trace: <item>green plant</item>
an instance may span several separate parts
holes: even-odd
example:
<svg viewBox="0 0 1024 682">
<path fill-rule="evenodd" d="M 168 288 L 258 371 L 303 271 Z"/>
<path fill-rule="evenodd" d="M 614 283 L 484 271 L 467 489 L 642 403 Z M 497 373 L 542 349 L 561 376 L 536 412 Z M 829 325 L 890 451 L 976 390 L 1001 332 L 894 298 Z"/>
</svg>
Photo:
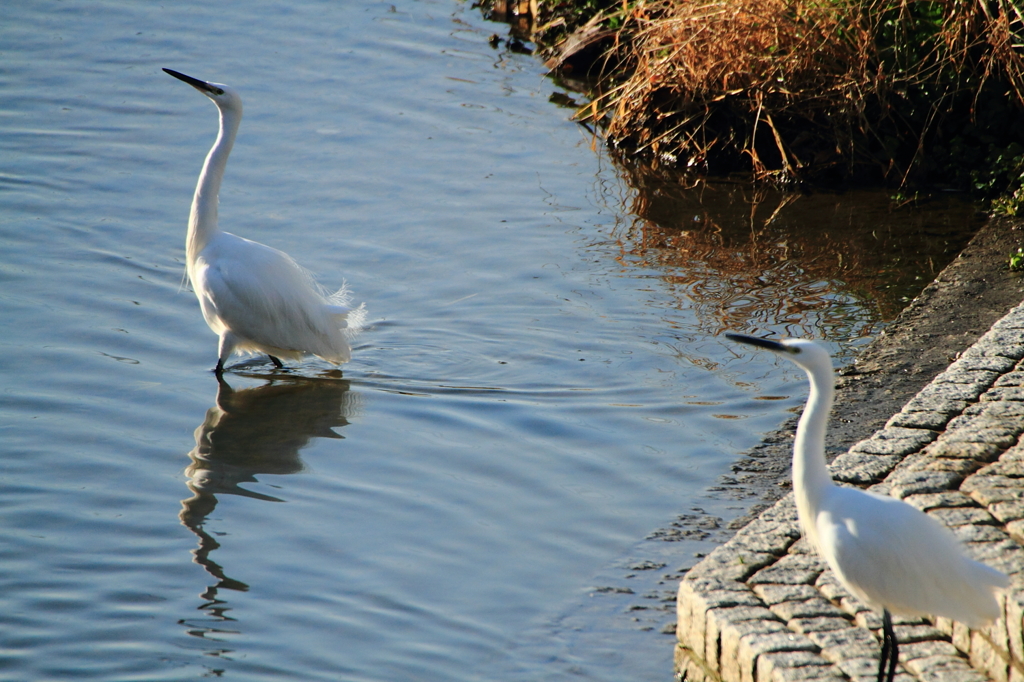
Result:
<svg viewBox="0 0 1024 682">
<path fill-rule="evenodd" d="M 1024 269 L 1024 247 L 1020 247 L 1014 252 L 1010 254 L 1009 261 L 1009 270 L 1018 271 Z"/>
</svg>

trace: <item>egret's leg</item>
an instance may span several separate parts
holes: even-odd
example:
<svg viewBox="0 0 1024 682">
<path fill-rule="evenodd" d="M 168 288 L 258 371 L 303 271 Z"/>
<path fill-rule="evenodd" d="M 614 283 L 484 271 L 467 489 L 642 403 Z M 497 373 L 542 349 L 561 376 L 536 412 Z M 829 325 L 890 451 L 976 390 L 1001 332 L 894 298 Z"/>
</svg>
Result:
<svg viewBox="0 0 1024 682">
<path fill-rule="evenodd" d="M 217 368 L 214 373 L 219 377 L 223 374 L 225 361 L 230 357 L 237 343 L 237 339 L 231 331 L 226 330 L 221 333 L 219 340 L 219 347 L 218 351 L 219 357 Z"/>
<path fill-rule="evenodd" d="M 898 641 L 891 623 L 891 618 L 888 619 L 888 624 L 890 635 L 890 661 L 887 682 L 893 682 L 896 671 L 899 653 L 898 646 Z M 885 615 L 888 615 L 887 610 Z"/>
<path fill-rule="evenodd" d="M 223 376 L 224 367 L 223 360 L 219 358 L 217 365 L 215 369 L 215 375 L 219 381 L 223 380 Z"/>
<path fill-rule="evenodd" d="M 898 656 L 898 647 L 892 624 L 890 612 L 886 609 L 883 612 L 882 646 L 879 664 L 877 682 L 893 682 Z"/>
<path fill-rule="evenodd" d="M 272 361 L 276 368 L 282 369 L 284 366 L 280 359 L 272 355 L 268 355 L 269 359 Z"/>
</svg>

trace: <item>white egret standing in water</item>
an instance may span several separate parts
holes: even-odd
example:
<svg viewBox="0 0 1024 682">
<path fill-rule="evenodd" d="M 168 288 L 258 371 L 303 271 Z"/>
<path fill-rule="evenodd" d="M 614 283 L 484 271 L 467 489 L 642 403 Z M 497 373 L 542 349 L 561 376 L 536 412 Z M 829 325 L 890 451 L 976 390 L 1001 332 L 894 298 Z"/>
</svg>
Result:
<svg viewBox="0 0 1024 682">
<path fill-rule="evenodd" d="M 935 615 L 953 619 L 976 628 L 1000 616 L 996 591 L 1009 585 L 1005 574 L 966 557 L 952 533 L 931 517 L 903 501 L 854 488 L 836 486 L 831 479 L 824 453 L 826 427 L 834 397 L 834 377 L 831 359 L 823 347 L 804 339 L 769 340 L 728 332 L 728 339 L 772 351 L 806 371 L 810 381 L 810 393 L 796 432 L 793 457 L 793 489 L 803 531 L 846 588 L 866 605 L 883 614 L 883 642 L 877 682 L 893 682 L 899 650 L 889 614 Z"/>
<path fill-rule="evenodd" d="M 186 241 L 186 269 L 207 324 L 219 337 L 219 357 L 216 369 L 218 377 L 222 374 L 225 361 L 234 353 L 265 353 L 278 368 L 283 367 L 280 358 L 296 360 L 308 353 L 335 364 L 351 359 L 347 335 L 358 328 L 364 315 L 364 307 L 351 309 L 346 287 L 333 294 L 327 293 L 308 272 L 282 251 L 218 230 L 219 191 L 228 159 L 241 121 L 243 109 L 240 95 L 226 85 L 205 82 L 169 69 L 162 70 L 187 83 L 212 100 L 220 114 L 219 134 L 203 165 L 192 202 Z"/>
</svg>

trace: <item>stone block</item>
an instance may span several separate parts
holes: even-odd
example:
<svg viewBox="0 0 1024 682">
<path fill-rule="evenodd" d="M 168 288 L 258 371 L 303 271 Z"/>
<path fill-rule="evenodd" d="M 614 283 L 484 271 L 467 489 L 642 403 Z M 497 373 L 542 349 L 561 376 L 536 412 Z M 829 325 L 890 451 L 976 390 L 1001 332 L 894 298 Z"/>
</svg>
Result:
<svg viewBox="0 0 1024 682">
<path fill-rule="evenodd" d="M 771 523 L 786 524 L 794 525 L 798 524 L 798 514 L 792 492 L 781 499 L 772 506 L 762 512 L 760 517 Z"/>
<path fill-rule="evenodd" d="M 972 559 L 986 564 L 1005 573 L 1011 577 L 1024 571 L 1024 550 L 1019 543 L 1010 536 L 1003 534 L 1002 539 L 993 541 L 969 543 L 964 549 Z M 1001 534 L 1006 532 L 997 528 Z"/>
<path fill-rule="evenodd" d="M 1024 386 L 1001 386 L 994 387 L 985 392 L 979 399 L 984 402 L 993 401 L 1024 401 Z"/>
<path fill-rule="evenodd" d="M 982 463 L 972 457 L 955 458 L 945 457 L 925 458 L 917 468 L 924 471 L 928 471 L 947 472 L 957 474 L 961 479 L 975 472 L 981 467 Z M 965 443 L 959 445 L 970 446 L 981 445 L 973 443 Z"/>
<path fill-rule="evenodd" d="M 951 418 L 962 413 L 969 403 L 969 400 L 958 400 L 935 392 L 927 393 L 923 391 L 910 400 L 903 409 L 904 412 L 929 412 L 942 415 Z"/>
<path fill-rule="evenodd" d="M 951 619 L 943 617 L 935 617 L 934 622 L 935 627 L 948 638 L 952 638 L 954 623 Z"/>
<path fill-rule="evenodd" d="M 1008 450 L 999 460 L 985 466 L 978 473 L 985 476 L 1001 476 L 1011 480 L 1005 484 L 1012 487 L 1020 487 L 1024 482 L 1024 461 L 1017 457 L 1018 451 L 1015 447 L 1013 453 Z"/>
<path fill-rule="evenodd" d="M 975 397 L 987 389 L 1002 373 L 985 369 L 970 369 L 962 365 L 954 363 L 936 377 L 934 384 L 956 384 L 966 387 Z"/>
<path fill-rule="evenodd" d="M 988 639 L 978 632 L 972 632 L 971 637 L 971 650 L 969 659 L 972 667 L 986 674 L 996 682 L 1009 682 L 1009 671 L 1007 661 L 990 643 Z"/>
<path fill-rule="evenodd" d="M 840 482 L 862 485 L 879 481 L 889 474 L 902 459 L 901 455 L 882 455 L 851 451 L 837 457 L 832 463 L 830 468 L 833 479 Z"/>
<path fill-rule="evenodd" d="M 1006 523 L 1006 530 L 1010 535 L 1013 538 L 1019 542 L 1024 542 L 1024 519 L 1018 519 Z"/>
<path fill-rule="evenodd" d="M 944 433 L 942 439 L 948 442 L 993 444 L 1003 450 L 1015 444 L 1024 427 L 1024 423 L 1008 423 L 1004 421 L 985 417 L 976 417 L 969 424 L 959 427 L 952 427 Z"/>
<path fill-rule="evenodd" d="M 988 442 L 961 441 L 942 438 L 926 448 L 925 453 L 931 457 L 953 459 L 968 459 L 986 463 L 995 461 L 1007 447 Z"/>
<path fill-rule="evenodd" d="M 988 682 L 987 677 L 979 672 L 971 668 L 966 661 L 958 656 L 936 655 L 938 656 L 918 658 L 907 662 L 906 669 L 912 673 L 922 682 Z"/>
<path fill-rule="evenodd" d="M 1024 635 L 1021 630 L 1024 626 L 1024 594 L 1012 590 L 1005 600 L 1005 610 L 1008 635 L 1008 648 L 1010 656 L 1017 661 L 1024 662 Z"/>
<path fill-rule="evenodd" d="M 842 682 L 843 678 L 840 672 L 833 666 L 815 653 L 800 651 L 767 652 L 758 657 L 755 682 L 808 682 L 812 681 L 831 682 Z"/>
<path fill-rule="evenodd" d="M 799 618 L 832 617 L 842 617 L 845 613 L 830 602 L 819 595 L 811 599 L 800 601 L 788 601 L 776 604 L 770 607 L 773 613 L 786 622 Z"/>
<path fill-rule="evenodd" d="M 871 633 L 864 629 L 852 626 L 841 629 L 808 633 L 807 638 L 821 649 L 822 657 L 834 663 L 839 663 L 844 660 L 862 657 L 877 657 L 879 649 L 879 643 Z"/>
<path fill-rule="evenodd" d="M 824 632 L 832 630 L 846 629 L 852 627 L 851 621 L 845 616 L 838 617 L 826 617 L 796 618 L 786 622 L 790 628 L 799 633 L 806 634 L 814 632 Z"/>
<path fill-rule="evenodd" d="M 752 552 L 765 553 L 777 556 L 784 554 L 789 547 L 799 538 L 799 530 L 791 523 L 778 519 L 767 519 L 759 517 L 748 524 L 735 535 L 732 541 L 736 546 Z"/>
<path fill-rule="evenodd" d="M 955 508 L 939 508 L 933 509 L 927 513 L 947 527 L 952 527 L 970 524 L 987 524 L 992 525 L 996 524 L 996 519 L 986 510 L 976 507 L 957 507 Z"/>
<path fill-rule="evenodd" d="M 849 608 L 854 612 L 854 623 L 858 626 L 867 630 L 874 631 L 880 630 L 883 626 L 882 615 L 869 608 L 857 599 L 851 598 Z M 893 616 L 894 621 L 899 617 Z"/>
<path fill-rule="evenodd" d="M 988 388 L 989 384 L 978 382 L 967 382 L 947 381 L 943 380 L 943 375 L 939 375 L 934 381 L 923 389 L 918 395 L 941 400 L 950 403 L 962 403 L 965 408 L 967 403 L 976 401 L 981 394 Z M 963 406 L 957 412 L 962 412 Z M 913 398 L 908 404 L 914 400 Z"/>
<path fill-rule="evenodd" d="M 788 553 L 791 554 L 811 554 L 817 556 L 818 554 L 817 550 L 812 546 L 808 538 L 802 535 L 799 540 L 790 547 Z"/>
<path fill-rule="evenodd" d="M 993 328 L 963 353 L 963 357 L 992 356 L 1001 356 L 1019 360 L 1024 356 L 1024 345 L 1020 345 L 1019 332 L 1011 329 L 999 329 Z"/>
<path fill-rule="evenodd" d="M 1010 386 L 1024 386 L 1024 371 L 1018 371 L 1020 370 L 1006 373 L 999 377 L 994 384 L 995 387 Z"/>
<path fill-rule="evenodd" d="M 939 435 L 936 430 L 899 427 L 887 427 L 878 431 L 869 438 L 858 443 L 852 447 L 849 451 L 881 455 L 897 455 L 902 456 L 919 450 L 929 443 L 935 440 Z"/>
<path fill-rule="evenodd" d="M 1009 421 L 1024 416 L 1024 403 L 1012 401 L 985 401 L 969 406 L 964 413 L 966 415 L 972 415 L 983 416 L 987 418 L 1001 421 Z"/>
<path fill-rule="evenodd" d="M 813 584 L 822 571 L 826 569 L 826 565 L 822 559 L 815 554 L 790 554 L 782 557 L 775 563 L 760 570 L 749 578 L 750 585 L 761 584 Z"/>
<path fill-rule="evenodd" d="M 759 598 L 744 583 L 706 580 L 693 580 L 688 578 L 680 582 L 677 594 L 677 637 L 683 645 L 695 651 L 703 652 L 705 648 L 707 619 L 707 614 L 711 609 L 727 608 L 739 606 L 764 606 Z"/>
<path fill-rule="evenodd" d="M 755 682 L 756 677 L 757 663 L 760 656 L 771 653 L 794 652 L 802 652 L 812 654 L 817 654 L 817 647 L 804 637 L 792 632 L 780 632 L 772 634 L 745 635 L 739 638 L 736 653 L 737 666 L 740 673 L 739 682 Z M 724 661 L 725 642 L 731 635 L 727 635 L 723 639 L 723 659 Z"/>
<path fill-rule="evenodd" d="M 966 478 L 960 487 L 961 491 L 968 494 L 981 505 L 986 506 L 997 502 L 1020 499 L 1024 499 L 1024 489 L 1020 486 L 1024 482 L 1012 477 L 988 475 L 982 470 Z"/>
<path fill-rule="evenodd" d="M 776 620 L 758 619 L 747 621 L 721 623 L 724 627 L 718 631 L 719 651 L 716 658 L 709 656 L 707 660 L 712 671 L 718 670 L 723 680 L 738 682 L 742 680 L 749 682 L 753 679 L 757 654 L 769 650 L 764 648 L 779 640 L 787 641 L 790 635 L 796 636 L 782 623 Z M 760 646 L 751 646 L 755 642 L 760 642 Z M 712 663 L 713 658 L 717 659 Z"/>
<path fill-rule="evenodd" d="M 894 631 L 902 649 L 904 644 L 933 641 L 941 641 L 949 646 L 951 653 L 955 653 L 955 649 L 947 640 L 946 636 L 932 624 L 928 623 L 917 622 L 912 624 L 904 625 L 894 625 Z M 939 652 L 934 652 L 922 655 L 932 655 Z"/>
<path fill-rule="evenodd" d="M 922 511 L 927 511 L 938 508 L 977 507 L 977 503 L 969 496 L 959 491 L 949 491 L 945 492 L 910 495 L 903 500 Z"/>
<path fill-rule="evenodd" d="M 996 372 L 1000 374 L 1005 373 L 1013 369 L 1016 365 L 1016 361 L 1011 358 L 1003 356 L 987 356 L 977 355 L 973 356 L 962 357 L 954 363 L 957 366 L 969 370 L 986 370 Z"/>
<path fill-rule="evenodd" d="M 886 427 L 902 427 L 909 428 L 928 429 L 938 431 L 944 429 L 950 419 L 951 414 L 946 412 L 922 411 L 908 411 L 904 410 L 891 417 L 886 423 Z"/>
<path fill-rule="evenodd" d="M 1001 617 L 990 623 L 981 629 L 980 633 L 987 639 L 989 643 L 1000 657 L 1007 661 L 1009 660 L 1010 645 L 1007 619 L 1005 618 L 1006 610 L 1006 603 L 1007 599 L 1005 593 L 1002 593 L 997 596 L 1000 605 Z"/>
<path fill-rule="evenodd" d="M 845 598 L 851 597 L 850 593 L 839 581 L 833 572 L 829 570 L 822 573 L 815 582 L 815 586 L 827 599 L 838 602 Z"/>
<path fill-rule="evenodd" d="M 776 556 L 766 552 L 752 552 L 728 542 L 718 547 L 688 572 L 688 577 L 701 578 L 709 578 L 742 582 L 762 568 L 771 564 L 776 560 Z"/>
<path fill-rule="evenodd" d="M 968 627 L 958 621 L 953 621 L 953 631 L 951 637 L 952 644 L 964 655 L 970 655 L 971 647 L 971 633 Z"/>
<path fill-rule="evenodd" d="M 1017 443 L 1006 450 L 1000 457 L 1000 462 L 1017 463 L 1024 470 L 1024 443 L 1023 445 L 1020 438 Z M 1013 419 L 1024 421 L 1024 415 L 1013 417 Z"/>
<path fill-rule="evenodd" d="M 956 489 L 964 477 L 953 472 L 931 471 L 898 470 L 886 479 L 890 490 L 890 494 L 901 499 L 913 494 L 943 492 Z"/>
<path fill-rule="evenodd" d="M 872 680 L 876 679 L 879 662 L 878 655 L 876 651 L 872 656 L 864 656 L 856 658 L 844 659 L 836 664 L 842 672 L 857 682 Z M 901 670 L 902 666 L 897 668 L 898 672 Z M 901 680 L 898 675 L 895 680 Z"/>
<path fill-rule="evenodd" d="M 820 592 L 812 586 L 805 584 L 759 584 L 753 586 L 753 592 L 769 607 L 776 604 L 789 601 L 801 601 L 818 597 Z"/>
<path fill-rule="evenodd" d="M 995 518 L 1004 523 L 1020 519 L 1024 519 L 1024 499 L 1013 499 L 1010 500 L 994 502 L 988 506 L 988 510 Z M 1024 489 L 1020 492 L 1024 493 Z"/>
<path fill-rule="evenodd" d="M 945 656 L 954 657 L 958 656 L 958 651 L 948 640 L 936 639 L 905 643 L 898 634 L 900 660 L 906 665 L 916 659 L 937 656 Z"/>
<path fill-rule="evenodd" d="M 990 525 L 962 525 L 950 529 L 959 540 L 963 543 L 993 543 L 1005 541 L 1007 537 L 1006 533 L 997 527 Z"/>
<path fill-rule="evenodd" d="M 728 651 L 725 639 L 730 633 L 736 641 L 740 636 L 757 635 L 766 635 L 788 631 L 785 625 L 774 616 L 766 607 L 736 607 L 731 609 L 713 609 L 708 612 L 703 652 L 706 664 L 710 670 L 725 676 L 725 667 L 731 663 L 730 658 L 735 657 L 735 651 Z M 698 647 L 690 647 L 696 652 L 703 651 Z"/>
</svg>

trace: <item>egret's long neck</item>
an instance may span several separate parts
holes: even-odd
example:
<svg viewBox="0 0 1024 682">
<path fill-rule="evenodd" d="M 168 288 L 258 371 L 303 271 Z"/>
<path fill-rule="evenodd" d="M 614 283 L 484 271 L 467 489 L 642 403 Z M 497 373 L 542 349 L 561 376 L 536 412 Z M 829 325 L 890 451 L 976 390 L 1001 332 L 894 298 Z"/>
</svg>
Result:
<svg viewBox="0 0 1024 682">
<path fill-rule="evenodd" d="M 186 244 L 187 265 L 191 277 L 191 269 L 198 255 L 218 229 L 218 209 L 219 193 L 228 158 L 234 143 L 241 118 L 241 112 L 220 109 L 220 126 L 218 136 L 206 159 L 198 180 L 191 209 Z"/>
<path fill-rule="evenodd" d="M 824 453 L 826 428 L 833 402 L 834 392 L 834 377 L 830 366 L 809 371 L 810 391 L 806 407 L 799 421 L 794 444 L 793 467 L 793 483 L 799 513 L 806 529 L 813 533 L 813 519 L 820 506 L 821 497 L 833 483 L 827 467 Z"/>
</svg>

